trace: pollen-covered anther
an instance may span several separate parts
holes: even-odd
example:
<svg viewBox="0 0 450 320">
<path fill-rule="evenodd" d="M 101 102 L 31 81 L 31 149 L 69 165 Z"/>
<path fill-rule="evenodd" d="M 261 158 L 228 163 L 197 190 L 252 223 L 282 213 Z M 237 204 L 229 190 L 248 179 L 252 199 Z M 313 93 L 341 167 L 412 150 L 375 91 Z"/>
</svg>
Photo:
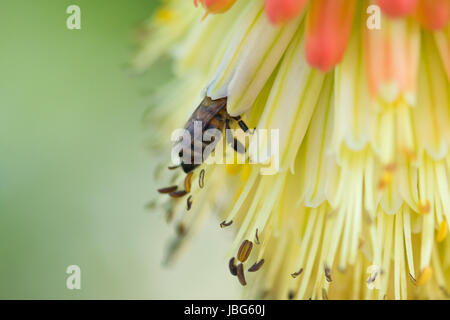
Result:
<svg viewBox="0 0 450 320">
<path fill-rule="evenodd" d="M 244 240 L 241 245 L 238 251 L 237 257 L 239 261 L 244 262 L 247 260 L 251 252 L 253 245 L 253 243 L 252 242 L 248 240 Z"/>
<path fill-rule="evenodd" d="M 448 234 L 448 225 L 446 221 L 444 220 L 440 223 L 438 231 L 436 235 L 436 242 L 438 243 L 443 242 L 446 238 Z"/>
<path fill-rule="evenodd" d="M 420 214 L 425 215 L 430 213 L 431 207 L 429 199 L 424 201 L 419 201 L 418 208 Z"/>
<path fill-rule="evenodd" d="M 421 286 L 427 283 L 431 278 L 433 271 L 431 266 L 427 266 L 429 267 L 424 268 L 417 279 L 416 284 L 418 285 L 416 286 Z"/>
</svg>

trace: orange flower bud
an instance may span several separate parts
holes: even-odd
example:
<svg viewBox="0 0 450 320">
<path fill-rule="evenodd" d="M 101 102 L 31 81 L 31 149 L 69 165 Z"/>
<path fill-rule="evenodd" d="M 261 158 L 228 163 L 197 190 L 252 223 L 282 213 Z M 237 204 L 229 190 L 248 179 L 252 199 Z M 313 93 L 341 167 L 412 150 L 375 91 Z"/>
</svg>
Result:
<svg viewBox="0 0 450 320">
<path fill-rule="evenodd" d="M 404 17 L 413 14 L 415 11 L 417 6 L 418 0 L 378 0 L 377 3 L 385 14 L 392 17 Z"/>
<path fill-rule="evenodd" d="M 315 0 L 310 2 L 310 6 L 307 19 L 306 40 L 306 57 L 309 64 L 325 72 L 330 70 L 338 64 L 342 60 L 349 40 L 351 29 L 353 23 L 354 11 L 356 4 L 356 0 Z"/>
<path fill-rule="evenodd" d="M 419 0 L 417 12 L 417 18 L 423 27 L 429 29 L 433 30 L 437 30 L 442 28 L 446 26 L 449 22 L 450 18 L 450 0 Z"/>
<path fill-rule="evenodd" d="M 274 24 L 279 24 L 287 22 L 297 17 L 305 6 L 307 0 L 266 0 L 265 5 L 266 13 L 270 21 Z"/>
</svg>

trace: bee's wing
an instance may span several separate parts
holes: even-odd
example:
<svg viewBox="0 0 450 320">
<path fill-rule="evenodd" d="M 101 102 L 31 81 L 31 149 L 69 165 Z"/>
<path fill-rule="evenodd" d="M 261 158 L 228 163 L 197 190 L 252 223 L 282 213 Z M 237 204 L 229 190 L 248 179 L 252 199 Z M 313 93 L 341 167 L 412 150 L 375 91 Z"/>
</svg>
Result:
<svg viewBox="0 0 450 320">
<path fill-rule="evenodd" d="M 186 128 L 190 126 L 193 121 L 202 121 L 202 129 L 204 130 L 205 128 L 211 121 L 222 109 L 226 107 L 226 98 L 216 100 L 212 100 L 208 97 L 206 97 L 193 113 L 187 123 Z"/>
</svg>

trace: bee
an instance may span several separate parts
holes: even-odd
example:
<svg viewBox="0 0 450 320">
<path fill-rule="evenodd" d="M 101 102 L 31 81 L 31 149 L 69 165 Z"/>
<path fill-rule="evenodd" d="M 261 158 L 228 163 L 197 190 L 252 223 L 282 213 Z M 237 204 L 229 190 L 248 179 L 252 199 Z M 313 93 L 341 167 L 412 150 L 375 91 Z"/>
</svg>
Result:
<svg viewBox="0 0 450 320">
<path fill-rule="evenodd" d="M 227 102 L 227 97 L 214 100 L 206 96 L 190 117 L 184 128 L 190 134 L 190 141 L 187 141 L 188 145 L 183 145 L 182 147 L 190 148 L 191 152 L 189 161 L 185 162 L 181 158 L 181 162 L 180 166 L 185 173 L 189 173 L 199 166 L 202 163 L 195 163 L 196 154 L 203 161 L 207 158 L 208 154 L 205 153 L 205 149 L 210 145 L 219 142 L 214 140 L 210 141 L 203 141 L 203 132 L 211 129 L 215 129 L 221 132 L 225 129 L 227 143 L 231 144 L 236 152 L 245 153 L 245 148 L 232 134 L 230 125 L 234 120 L 246 134 L 250 131 L 245 123 L 240 116 L 231 117 L 226 110 Z M 196 123 L 200 123 L 201 131 L 202 135 L 196 135 L 194 130 Z M 198 139 L 201 140 L 197 142 L 202 145 L 202 149 L 197 151 L 194 147 Z M 181 150 L 178 155 L 183 159 L 183 150 Z M 201 151 L 201 155 L 197 153 Z"/>
<path fill-rule="evenodd" d="M 178 146 L 181 150 L 178 154 L 180 158 L 180 165 L 168 168 L 173 169 L 180 167 L 187 175 L 185 181 L 185 190 L 178 191 L 176 186 L 159 189 L 159 193 L 168 193 L 171 197 L 178 198 L 183 196 L 191 191 L 186 186 L 190 186 L 190 180 L 193 172 L 197 167 L 201 165 L 208 155 L 205 149 L 212 144 L 212 148 L 208 148 L 211 153 L 217 143 L 216 138 L 211 141 L 203 141 L 203 133 L 208 130 L 213 129 L 217 130 L 222 133 L 225 128 L 226 139 L 227 143 L 231 144 L 236 152 L 242 153 L 246 152 L 245 148 L 233 135 L 231 129 L 231 123 L 235 121 L 246 134 L 250 130 L 240 116 L 234 117 L 228 114 L 226 109 L 227 103 L 227 97 L 214 100 L 206 96 L 190 117 L 184 127 L 185 132 L 189 133 L 189 140 L 180 139 L 175 143 L 174 147 Z M 182 151 L 190 149 L 190 157 L 185 162 Z M 195 146 L 198 144 L 201 145 L 201 150 L 196 150 Z M 201 183 L 203 184 L 204 171 L 201 177 Z M 199 127 L 201 130 L 200 134 L 196 133 Z M 202 160 L 200 163 L 195 161 L 197 158 Z M 187 205 L 190 208 L 191 203 Z"/>
</svg>

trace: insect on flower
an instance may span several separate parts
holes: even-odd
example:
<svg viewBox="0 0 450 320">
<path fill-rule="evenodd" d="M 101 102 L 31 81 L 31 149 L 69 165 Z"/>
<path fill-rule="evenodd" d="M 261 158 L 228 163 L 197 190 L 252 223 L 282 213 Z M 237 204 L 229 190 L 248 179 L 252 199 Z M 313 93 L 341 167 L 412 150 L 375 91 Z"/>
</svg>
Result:
<svg viewBox="0 0 450 320">
<path fill-rule="evenodd" d="M 214 100 L 206 96 L 190 117 L 184 128 L 189 135 L 189 140 L 180 139 L 175 143 L 174 148 L 180 148 L 179 155 L 181 162 L 179 166 L 187 175 L 184 182 L 185 190 L 169 192 L 166 192 L 174 187 L 158 189 L 160 193 L 167 193 L 174 198 L 178 198 L 190 193 L 193 171 L 204 162 L 209 155 L 214 150 L 218 140 L 215 138 L 208 141 L 203 141 L 203 133 L 210 130 L 221 133 L 226 129 L 226 140 L 233 148 L 237 153 L 245 153 L 246 149 L 233 135 L 231 131 L 231 123 L 235 121 L 245 133 L 251 132 L 240 116 L 233 117 L 226 112 L 227 98 L 222 98 Z M 201 182 L 200 186 L 202 187 L 204 178 L 204 170 L 201 171 L 200 178 Z M 195 131 L 198 127 L 202 130 L 198 133 Z M 175 167 L 173 166 L 168 168 L 172 171 Z M 195 148 L 198 144 L 202 148 Z M 188 203 L 189 209 L 192 203 Z M 188 150 L 188 155 L 184 154 Z"/>
</svg>

